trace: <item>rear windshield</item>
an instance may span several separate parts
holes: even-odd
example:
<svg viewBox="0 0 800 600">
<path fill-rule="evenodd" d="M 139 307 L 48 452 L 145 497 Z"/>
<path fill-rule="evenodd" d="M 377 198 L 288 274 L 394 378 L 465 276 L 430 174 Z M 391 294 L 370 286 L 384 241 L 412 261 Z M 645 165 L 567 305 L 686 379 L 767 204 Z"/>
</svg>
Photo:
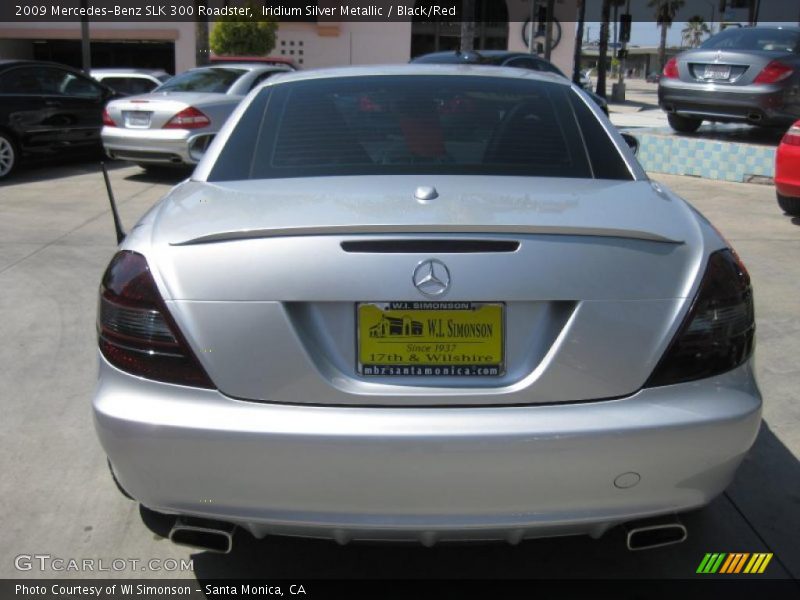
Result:
<svg viewBox="0 0 800 600">
<path fill-rule="evenodd" d="M 171 78 L 158 88 L 157 92 L 198 92 L 225 93 L 239 77 L 246 73 L 245 69 L 225 68 L 208 68 L 188 71 Z"/>
<path fill-rule="evenodd" d="M 592 112 L 569 87 L 548 82 L 469 76 L 372 76 L 287 82 L 263 89 L 244 114 L 211 170 L 209 180 L 251 179 L 345 175 L 454 174 L 473 175 L 505 175 L 632 179 L 622 158 Z M 585 134 L 598 138 L 586 143 Z"/>
<path fill-rule="evenodd" d="M 781 51 L 792 52 L 800 52 L 800 32 L 779 29 L 741 28 L 729 28 L 702 43 L 700 48 L 707 49 L 719 49 Z"/>
</svg>

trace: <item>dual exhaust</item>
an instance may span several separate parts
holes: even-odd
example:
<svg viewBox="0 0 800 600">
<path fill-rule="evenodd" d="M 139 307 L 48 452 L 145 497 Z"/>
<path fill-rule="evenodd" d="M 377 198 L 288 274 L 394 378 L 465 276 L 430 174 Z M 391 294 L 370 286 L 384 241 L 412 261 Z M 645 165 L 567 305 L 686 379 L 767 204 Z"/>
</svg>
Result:
<svg viewBox="0 0 800 600">
<path fill-rule="evenodd" d="M 181 516 L 176 519 L 169 533 L 169 539 L 176 544 L 207 551 L 224 554 L 230 553 L 233 546 L 233 538 L 235 531 L 235 524 L 208 519 Z"/>
<path fill-rule="evenodd" d="M 628 550 L 635 551 L 652 549 L 684 542 L 688 535 L 686 528 L 674 514 L 670 516 L 654 518 L 631 522 L 624 525 L 626 532 L 626 543 Z"/>
</svg>

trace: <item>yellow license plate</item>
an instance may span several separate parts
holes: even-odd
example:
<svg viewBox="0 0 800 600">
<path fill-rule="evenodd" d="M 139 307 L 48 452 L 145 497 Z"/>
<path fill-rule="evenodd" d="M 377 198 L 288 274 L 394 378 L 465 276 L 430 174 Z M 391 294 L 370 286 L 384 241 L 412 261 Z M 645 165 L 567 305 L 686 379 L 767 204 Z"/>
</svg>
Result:
<svg viewBox="0 0 800 600">
<path fill-rule="evenodd" d="M 499 376 L 504 373 L 504 305 L 500 303 L 470 302 L 434 302 L 413 301 L 405 302 L 361 303 L 357 306 L 357 339 L 358 373 L 367 376 L 421 376 L 444 377 Z"/>
</svg>

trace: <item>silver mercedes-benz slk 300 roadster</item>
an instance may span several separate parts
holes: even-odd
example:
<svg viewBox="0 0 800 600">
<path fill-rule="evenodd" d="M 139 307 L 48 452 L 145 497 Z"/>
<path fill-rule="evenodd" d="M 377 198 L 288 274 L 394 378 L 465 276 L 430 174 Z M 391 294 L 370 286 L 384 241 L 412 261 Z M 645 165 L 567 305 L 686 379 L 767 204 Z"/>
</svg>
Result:
<svg viewBox="0 0 800 600">
<path fill-rule="evenodd" d="M 490 540 L 578 534 L 600 536 L 612 526 L 627 524 L 629 546 L 638 549 L 682 540 L 687 533 L 676 515 L 706 504 L 728 486 L 760 427 L 761 399 L 753 374 L 754 312 L 749 275 L 728 242 L 686 202 L 647 177 L 626 142 L 584 93 L 559 76 L 514 69 L 475 66 L 407 65 L 298 72 L 267 82 L 248 95 L 213 142 L 191 178 L 172 189 L 127 235 L 102 278 L 98 317 L 100 376 L 93 404 L 97 432 L 120 488 L 147 508 L 172 516 L 174 541 L 226 552 L 236 526 L 258 537 L 277 534 L 352 540 Z"/>
</svg>

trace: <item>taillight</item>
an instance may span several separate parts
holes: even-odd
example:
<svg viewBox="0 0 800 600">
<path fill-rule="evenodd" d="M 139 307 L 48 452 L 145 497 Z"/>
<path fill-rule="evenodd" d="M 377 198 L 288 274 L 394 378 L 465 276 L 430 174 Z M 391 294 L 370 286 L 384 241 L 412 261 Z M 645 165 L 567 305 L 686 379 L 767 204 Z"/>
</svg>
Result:
<svg viewBox="0 0 800 600">
<path fill-rule="evenodd" d="M 711 255 L 698 292 L 688 314 L 666 353 L 647 382 L 646 387 L 660 386 L 706 378 L 728 371 L 740 365 L 750 357 L 753 351 L 755 330 L 753 298 L 749 275 L 736 254 L 730 248 L 715 252 Z"/>
<path fill-rule="evenodd" d="M 800 146 L 800 120 L 794 123 L 784 135 L 781 141 L 782 144 L 784 144 Z"/>
<path fill-rule="evenodd" d="M 164 128 L 194 129 L 206 127 L 210 125 L 211 121 L 206 115 L 196 108 L 190 106 L 174 115 L 163 127 Z"/>
<path fill-rule="evenodd" d="M 765 66 L 752 82 L 755 84 L 765 84 L 776 83 L 784 80 L 791 76 L 794 71 L 790 66 L 777 60 L 773 60 Z"/>
<path fill-rule="evenodd" d="M 100 290 L 97 325 L 100 351 L 109 362 L 123 371 L 146 378 L 171 383 L 206 388 L 214 387 L 207 374 L 195 357 L 168 311 L 155 283 L 144 255 L 129 251 L 121 251 L 114 256 L 104 275 Z"/>
<path fill-rule="evenodd" d="M 678 68 L 677 59 L 674 57 L 668 60 L 664 67 L 663 72 L 663 77 L 673 79 L 679 78 L 679 72 Z"/>
<path fill-rule="evenodd" d="M 103 125 L 108 126 L 116 127 L 117 125 L 113 119 L 110 116 L 107 110 L 107 109 L 104 108 L 102 114 L 102 121 Z"/>
</svg>

